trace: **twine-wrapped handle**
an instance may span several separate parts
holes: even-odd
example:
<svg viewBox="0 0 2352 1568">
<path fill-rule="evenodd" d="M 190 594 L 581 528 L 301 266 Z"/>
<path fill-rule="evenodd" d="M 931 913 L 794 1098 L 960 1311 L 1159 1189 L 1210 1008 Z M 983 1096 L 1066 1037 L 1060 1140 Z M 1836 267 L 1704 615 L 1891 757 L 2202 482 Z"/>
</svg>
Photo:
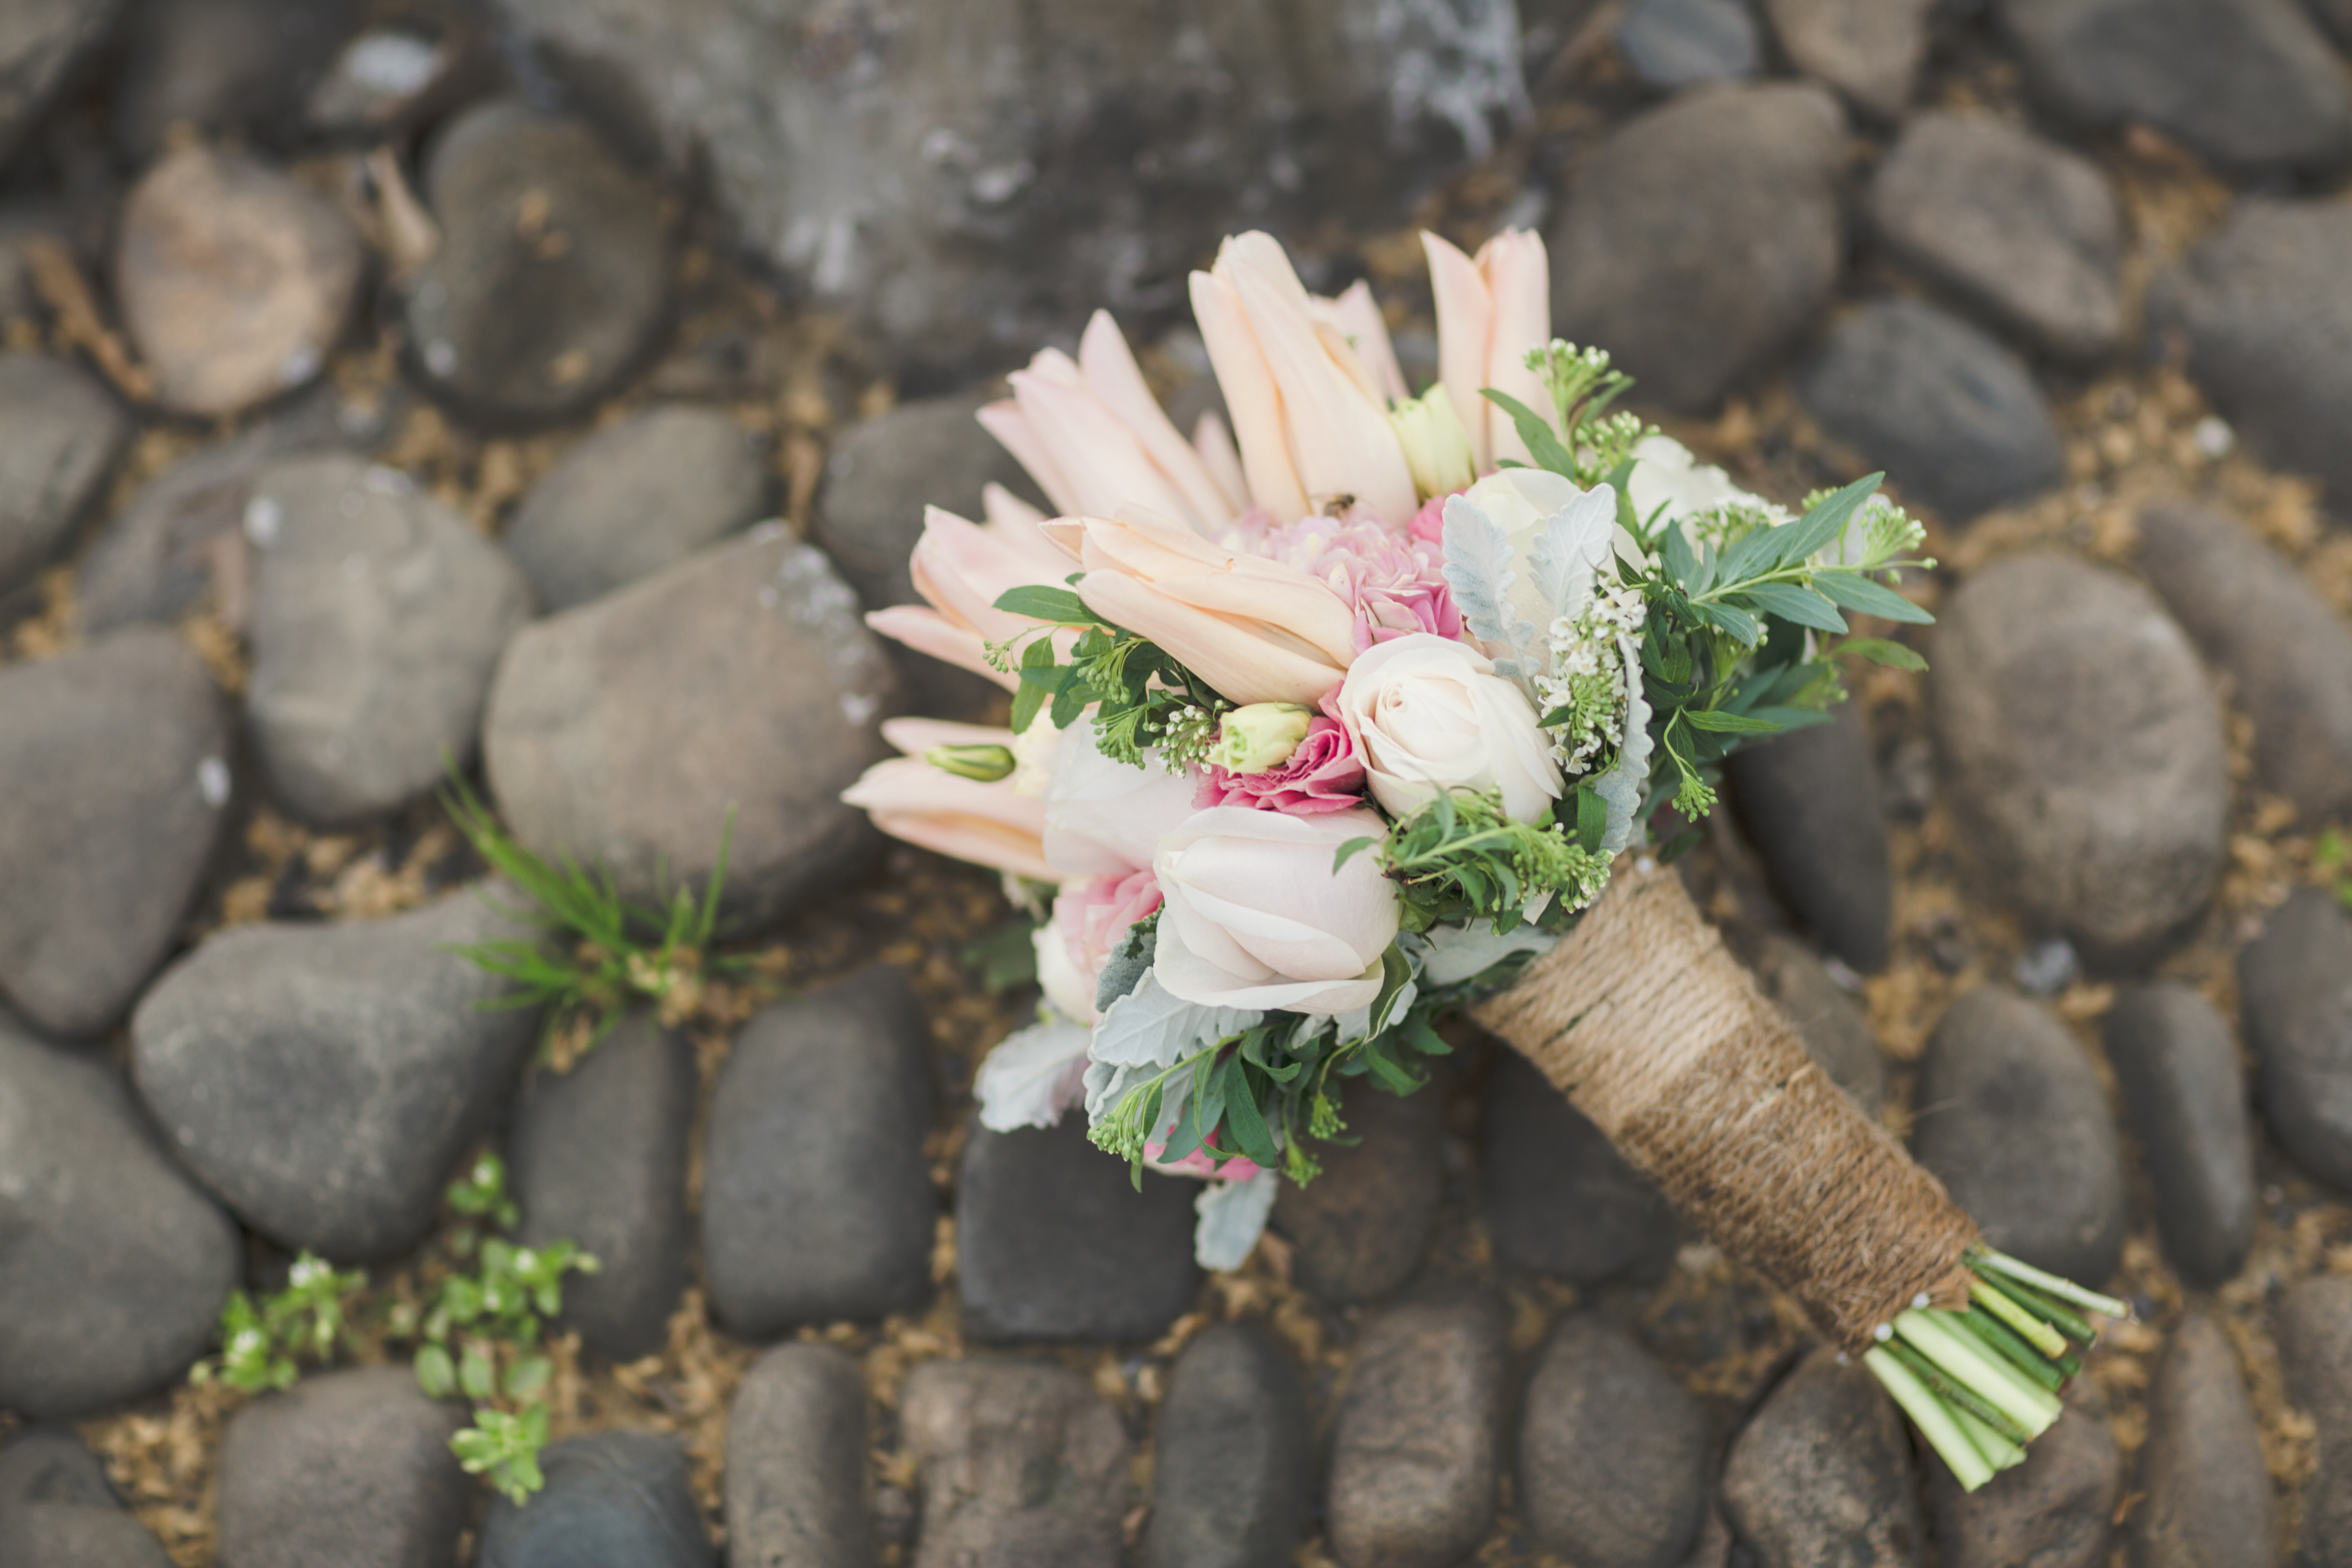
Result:
<svg viewBox="0 0 2352 1568">
<path fill-rule="evenodd" d="M 1969 1276 L 1961 1259 L 1979 1232 L 1939 1182 L 1819 1070 L 1783 1016 L 1759 994 L 1669 869 L 1628 855 L 1591 910 L 1513 987 L 1475 1008 L 1475 1021 L 1519 1050 L 1721 1247 L 1797 1297 L 1828 1341 L 1856 1355 L 1872 1346 L 1874 1330 L 1924 1294 L 1939 1305 L 1965 1305 Z"/>
</svg>

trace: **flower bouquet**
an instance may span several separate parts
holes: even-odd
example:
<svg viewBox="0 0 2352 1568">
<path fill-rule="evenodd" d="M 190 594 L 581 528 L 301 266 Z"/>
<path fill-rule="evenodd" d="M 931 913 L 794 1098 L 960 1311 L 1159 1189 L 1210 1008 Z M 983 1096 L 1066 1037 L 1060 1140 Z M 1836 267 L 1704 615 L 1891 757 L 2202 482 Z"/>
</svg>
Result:
<svg viewBox="0 0 2352 1568">
<path fill-rule="evenodd" d="M 911 561 L 923 605 L 874 612 L 877 630 L 994 679 L 1012 694 L 1006 730 L 902 718 L 884 727 L 899 751 L 846 794 L 889 834 L 1006 872 L 1009 890 L 1035 911 L 1041 1017 L 992 1050 L 975 1082 L 985 1126 L 1045 1125 L 1081 1105 L 1096 1144 L 1134 1164 L 1205 1177 L 1195 1247 L 1204 1268 L 1238 1267 L 1264 1226 L 1279 1180 L 1315 1180 L 1317 1143 L 1340 1134 L 1335 1079 L 1410 1093 L 1447 1047 L 1433 1020 L 1461 1010 L 1525 1054 L 1718 1243 L 1791 1291 L 1830 1341 L 1864 1359 L 1967 1487 L 2020 1461 L 2111 1301 L 1989 1249 L 1938 1183 L 1821 1074 L 1664 868 L 1714 805 L 1720 760 L 1746 740 L 1823 720 L 1845 656 L 1924 668 L 1900 643 L 1850 634 L 1843 611 L 1918 624 L 1930 618 L 1892 588 L 1923 531 L 1866 479 L 1787 512 L 1612 405 L 1631 383 L 1600 353 L 1549 339 L 1547 259 L 1535 235 L 1505 233 L 1474 257 L 1427 236 L 1440 334 L 1440 381 L 1412 396 L 1368 287 L 1312 297 L 1270 237 L 1238 236 L 1191 282 L 1193 310 L 1233 425 L 1208 415 L 1189 441 L 1164 415 L 1110 317 L 1095 315 L 1074 357 L 1045 350 L 979 418 L 1024 465 L 1060 514 L 1050 518 L 992 487 L 980 524 L 932 509 Z"/>
</svg>

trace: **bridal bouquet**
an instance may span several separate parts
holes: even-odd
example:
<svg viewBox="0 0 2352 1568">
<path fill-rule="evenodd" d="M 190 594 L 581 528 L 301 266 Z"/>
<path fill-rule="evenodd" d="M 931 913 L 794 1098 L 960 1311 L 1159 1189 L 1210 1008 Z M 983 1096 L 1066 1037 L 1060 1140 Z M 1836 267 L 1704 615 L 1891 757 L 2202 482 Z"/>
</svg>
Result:
<svg viewBox="0 0 2352 1568">
<path fill-rule="evenodd" d="M 980 416 L 1052 500 L 1051 519 L 992 487 L 980 524 L 932 509 L 911 564 L 925 605 L 874 612 L 877 630 L 994 679 L 1012 694 L 1009 729 L 898 719 L 884 732 L 906 756 L 877 765 L 845 795 L 899 838 L 1003 870 L 1014 898 L 1035 910 L 1041 1016 L 983 1061 L 975 1086 L 985 1126 L 1045 1125 L 1082 1106 L 1096 1143 L 1134 1165 L 1205 1177 L 1195 1249 L 1204 1268 L 1236 1268 L 1257 1240 L 1280 1180 L 1313 1181 L 1318 1142 L 1342 1134 L 1335 1079 L 1410 1093 L 1446 1047 L 1432 1020 L 1465 1009 L 1540 1065 L 1629 1156 L 1731 1249 L 1793 1290 L 1832 1340 L 1865 1358 L 1969 1486 L 2016 1459 L 2059 1410 L 2054 1391 L 2091 1331 L 2073 1306 L 2121 1307 L 1988 1250 L 1940 1187 L 1818 1073 L 1662 869 L 1713 806 L 1720 759 L 1745 740 L 1823 720 L 1846 655 L 1922 668 L 1901 644 L 1851 634 L 1842 611 L 1917 624 L 1929 618 L 1893 589 L 1923 532 L 1867 479 L 1789 511 L 1748 493 L 1613 405 L 1630 383 L 1601 353 L 1551 340 L 1542 243 L 1510 232 L 1472 257 L 1427 236 L 1440 331 L 1440 382 L 1412 396 L 1368 288 L 1315 298 L 1268 236 L 1238 236 L 1192 284 L 1192 307 L 1233 425 L 1209 415 L 1188 441 L 1163 414 L 1110 317 L 1096 314 L 1076 356 L 1043 352 Z"/>
</svg>

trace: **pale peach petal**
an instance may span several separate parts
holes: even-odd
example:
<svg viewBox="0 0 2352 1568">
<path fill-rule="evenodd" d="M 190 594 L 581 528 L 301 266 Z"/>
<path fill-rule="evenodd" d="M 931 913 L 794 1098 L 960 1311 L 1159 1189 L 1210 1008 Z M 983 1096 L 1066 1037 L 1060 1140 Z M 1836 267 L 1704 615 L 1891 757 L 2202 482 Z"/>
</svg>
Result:
<svg viewBox="0 0 2352 1568">
<path fill-rule="evenodd" d="M 1078 365 L 1091 392 L 1130 430 L 1156 465 L 1188 500 L 1193 518 L 1205 531 L 1224 526 L 1238 509 L 1153 397 L 1126 342 L 1108 311 L 1097 310 L 1081 338 Z"/>
<path fill-rule="evenodd" d="M 869 628 L 921 653 L 976 673 L 1010 690 L 1018 685 L 1017 678 L 995 669 L 988 664 L 982 637 L 968 628 L 955 625 L 935 610 L 922 605 L 897 605 L 868 612 L 865 617 Z"/>
<path fill-rule="evenodd" d="M 995 744 L 1011 748 L 1016 738 L 1009 729 L 906 715 L 883 721 L 878 728 L 885 741 L 908 757 L 919 758 L 936 746 Z"/>
<path fill-rule="evenodd" d="M 1313 504 L 1341 496 L 1353 496 L 1393 526 L 1402 527 L 1418 507 L 1418 496 L 1400 444 L 1377 402 L 1333 358 L 1317 331 L 1311 314 L 1290 306 L 1291 289 L 1256 266 L 1236 265 L 1230 279 L 1277 388 L 1293 463 L 1308 501 Z"/>
<path fill-rule="evenodd" d="M 1051 882 L 1060 879 L 1044 855 L 1045 802 L 1017 794 L 1007 784 L 985 784 L 953 776 L 909 756 L 877 763 L 841 795 L 844 802 L 867 811 L 882 831 L 939 853 Z"/>
<path fill-rule="evenodd" d="M 1306 489 L 1294 465 L 1285 430 L 1282 397 L 1237 294 L 1230 283 L 1208 272 L 1192 273 L 1189 289 L 1196 320 L 1232 418 L 1250 497 L 1276 525 L 1294 521 L 1309 510 Z"/>
<path fill-rule="evenodd" d="M 1042 434 L 1036 431 L 1016 400 L 1003 399 L 983 405 L 975 414 L 979 423 L 1022 465 L 1056 509 L 1066 511 L 1078 510 L 1069 487 Z"/>
<path fill-rule="evenodd" d="M 1495 305 L 1479 265 L 1446 239 L 1424 230 L 1422 238 L 1430 270 L 1438 328 L 1440 382 L 1471 440 L 1475 468 L 1482 474 L 1494 467 L 1486 415 L 1491 406 L 1479 392 L 1487 383 L 1487 350 L 1492 335 Z"/>
<path fill-rule="evenodd" d="M 1075 510 L 1106 515 L 1124 501 L 1136 501 L 1193 521 L 1191 500 L 1157 466 L 1135 434 L 1082 384 L 1074 385 L 1023 370 L 1008 377 L 1033 433 L 1049 447 Z"/>
<path fill-rule="evenodd" d="M 1495 236 L 1479 252 L 1478 264 L 1486 282 L 1494 311 L 1487 350 L 1485 384 L 1514 397 L 1542 416 L 1557 417 L 1540 377 L 1526 365 L 1529 353 L 1547 347 L 1551 340 L 1549 264 L 1541 237 L 1531 231 L 1513 230 Z M 1532 460 L 1508 413 L 1490 405 L 1489 437 L 1494 459 Z"/>
<path fill-rule="evenodd" d="M 1203 411 L 1194 429 L 1193 445 L 1205 468 L 1237 514 L 1250 507 L 1251 500 L 1248 486 L 1233 437 L 1214 409 Z"/>
<path fill-rule="evenodd" d="M 1355 356 L 1370 374 L 1379 395 L 1386 402 L 1407 398 L 1411 394 L 1397 360 L 1384 318 L 1367 281 L 1360 279 L 1330 301 L 1330 317 L 1349 337 Z"/>
<path fill-rule="evenodd" d="M 1109 621 L 1150 639 L 1202 678 L 1211 688 L 1236 704 L 1283 700 L 1310 706 L 1340 683 L 1345 671 L 1306 652 L 1274 645 L 1252 628 L 1173 599 L 1146 584 L 1115 572 L 1103 572 L 1083 578 L 1078 592 L 1088 606 Z"/>
<path fill-rule="evenodd" d="M 1046 513 L 992 480 L 982 488 L 984 525 L 988 532 L 1057 581 L 1068 572 L 1068 563 L 1062 552 L 1042 534 L 1041 526 L 1046 520 Z"/>
</svg>

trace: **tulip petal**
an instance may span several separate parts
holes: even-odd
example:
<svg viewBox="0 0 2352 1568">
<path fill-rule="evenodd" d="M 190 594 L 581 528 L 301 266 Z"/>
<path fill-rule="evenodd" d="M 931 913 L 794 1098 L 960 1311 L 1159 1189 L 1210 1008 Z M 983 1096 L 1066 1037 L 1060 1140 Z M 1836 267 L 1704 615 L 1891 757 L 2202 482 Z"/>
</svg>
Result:
<svg viewBox="0 0 2352 1568">
<path fill-rule="evenodd" d="M 1078 591 L 1083 601 L 1105 620 L 1148 638 L 1201 677 L 1214 690 L 1237 705 L 1264 701 L 1282 701 L 1311 706 L 1344 679 L 1344 670 L 1300 650 L 1271 643 L 1254 629 L 1158 593 L 1147 584 L 1116 572 L 1097 572 L 1082 578 Z"/>
<path fill-rule="evenodd" d="M 1231 504 L 1232 510 L 1236 515 L 1248 509 L 1251 503 L 1248 486 L 1233 437 L 1214 409 L 1204 411 L 1196 424 L 1192 443 L 1205 468 Z"/>
<path fill-rule="evenodd" d="M 978 422 L 1020 463 L 1057 510 L 1066 512 L 1080 510 L 1072 497 L 1073 493 L 1053 456 L 1050 447 L 1014 399 L 1003 399 L 985 405 L 975 413 Z"/>
<path fill-rule="evenodd" d="M 1281 395 L 1236 292 L 1227 281 L 1210 273 L 1193 272 L 1190 279 L 1190 292 L 1196 321 L 1234 424 L 1251 499 L 1278 525 L 1294 521 L 1309 510 L 1306 491 L 1294 467 L 1285 429 Z"/>
<path fill-rule="evenodd" d="M 1476 262 L 1486 281 L 1493 314 L 1486 361 L 1486 384 L 1512 396 L 1540 416 L 1558 417 L 1541 377 L 1525 363 L 1531 353 L 1546 348 L 1551 341 L 1549 264 L 1540 237 L 1529 231 L 1512 230 L 1496 236 L 1481 249 Z M 1511 417 L 1500 407 L 1489 407 L 1489 436 L 1494 460 L 1532 461 Z"/>
<path fill-rule="evenodd" d="M 1475 470 L 1484 474 L 1493 467 L 1492 444 L 1488 437 L 1488 403 L 1479 393 L 1486 384 L 1488 349 L 1494 321 L 1494 305 L 1484 274 L 1473 259 L 1440 236 L 1424 231 L 1421 236 L 1430 271 L 1438 328 L 1440 382 L 1471 440 Z"/>
<path fill-rule="evenodd" d="M 895 605 L 866 613 L 865 619 L 871 629 L 920 653 L 981 675 L 1009 690 L 1017 687 L 1018 678 L 990 667 L 980 635 L 955 624 L 934 609 L 920 605 Z"/>
<path fill-rule="evenodd" d="M 1203 531 L 1212 531 L 1228 523 L 1240 506 L 1232 501 L 1193 447 L 1188 444 L 1152 395 L 1129 346 L 1108 311 L 1097 310 L 1081 338 L 1078 364 L 1090 391 L 1134 436 L 1160 471 L 1179 489 Z"/>
<path fill-rule="evenodd" d="M 1384 318 L 1367 280 L 1360 279 L 1328 302 L 1327 317 L 1345 333 L 1357 360 L 1370 375 L 1376 394 L 1384 403 L 1408 398 L 1410 393 L 1393 348 Z"/>
<path fill-rule="evenodd" d="M 1008 378 L 1033 435 L 1048 448 L 1068 494 L 1068 510 L 1106 515 L 1123 502 L 1138 502 L 1194 522 L 1192 505 L 1181 489 L 1159 468 L 1133 432 L 1082 384 L 1072 385 L 1026 371 L 1016 371 Z"/>
</svg>

